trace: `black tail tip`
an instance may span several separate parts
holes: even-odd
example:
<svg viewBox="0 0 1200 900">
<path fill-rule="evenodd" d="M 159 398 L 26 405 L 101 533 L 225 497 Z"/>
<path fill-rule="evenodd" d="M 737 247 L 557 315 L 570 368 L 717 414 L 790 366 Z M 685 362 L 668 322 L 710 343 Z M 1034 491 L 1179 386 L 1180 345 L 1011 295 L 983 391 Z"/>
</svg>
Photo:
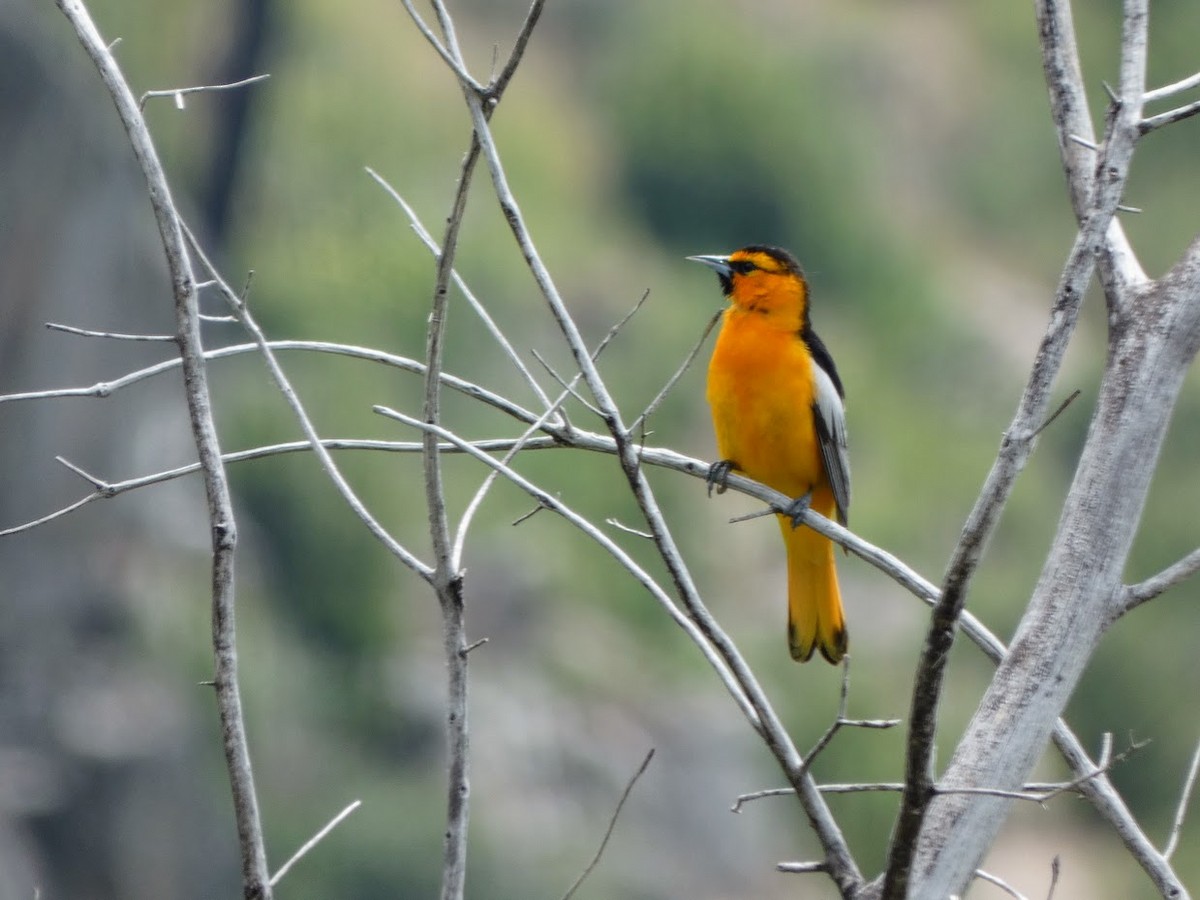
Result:
<svg viewBox="0 0 1200 900">
<path fill-rule="evenodd" d="M 840 628 L 824 641 L 819 636 L 816 640 L 805 643 L 800 640 L 793 623 L 789 622 L 787 635 L 790 655 L 796 661 L 802 663 L 809 661 L 816 650 L 820 651 L 821 656 L 832 665 L 839 665 L 848 653 L 848 635 L 845 628 Z"/>
</svg>

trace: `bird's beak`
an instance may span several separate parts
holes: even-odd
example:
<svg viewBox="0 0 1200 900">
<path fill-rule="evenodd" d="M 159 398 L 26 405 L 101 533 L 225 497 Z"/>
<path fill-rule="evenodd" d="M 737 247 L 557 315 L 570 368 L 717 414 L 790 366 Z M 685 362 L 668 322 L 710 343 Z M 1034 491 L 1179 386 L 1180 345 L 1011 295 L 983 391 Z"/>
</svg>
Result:
<svg viewBox="0 0 1200 900">
<path fill-rule="evenodd" d="M 733 271 L 730 265 L 728 256 L 714 255 L 698 255 L 686 257 L 687 260 L 699 262 L 708 266 L 715 270 L 720 277 L 727 279 L 732 275 Z"/>
</svg>

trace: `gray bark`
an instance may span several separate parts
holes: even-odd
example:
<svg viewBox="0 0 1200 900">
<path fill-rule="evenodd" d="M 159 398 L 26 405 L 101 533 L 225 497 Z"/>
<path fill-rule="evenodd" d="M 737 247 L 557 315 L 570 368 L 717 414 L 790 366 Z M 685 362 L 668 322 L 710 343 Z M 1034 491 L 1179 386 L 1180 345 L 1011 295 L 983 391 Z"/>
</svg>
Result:
<svg viewBox="0 0 1200 900">
<path fill-rule="evenodd" d="M 1060 521 L 1058 532 L 1027 612 L 1009 650 L 940 783 L 947 788 L 966 786 L 1015 789 L 1030 775 L 1104 631 L 1120 615 L 1123 596 L 1122 575 L 1176 399 L 1200 341 L 1200 242 L 1197 238 L 1181 262 L 1165 278 L 1132 291 L 1112 308 L 1107 365 L 1087 439 Z M 963 892 L 1002 825 L 1011 801 L 991 796 L 952 794 L 935 798 L 920 840 L 909 896 L 942 897 Z"/>
</svg>

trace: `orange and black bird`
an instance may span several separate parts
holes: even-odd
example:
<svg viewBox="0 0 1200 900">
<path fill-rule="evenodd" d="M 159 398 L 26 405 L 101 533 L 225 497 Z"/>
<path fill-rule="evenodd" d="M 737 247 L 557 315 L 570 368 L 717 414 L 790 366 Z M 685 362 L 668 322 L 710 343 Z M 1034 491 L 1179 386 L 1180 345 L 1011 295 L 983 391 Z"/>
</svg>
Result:
<svg viewBox="0 0 1200 900">
<path fill-rule="evenodd" d="M 715 269 L 728 303 L 708 371 L 707 398 L 711 408 L 719 456 L 708 475 L 710 494 L 714 484 L 720 492 L 730 471 L 737 471 L 796 499 L 789 511 L 777 516 L 787 552 L 788 590 L 788 644 L 793 659 L 807 661 L 816 649 L 831 663 L 838 663 L 847 653 L 847 635 L 831 541 L 811 529 L 796 524 L 805 507 L 846 524 L 850 493 L 843 387 L 830 353 L 810 325 L 808 284 L 796 259 L 787 251 L 772 246 L 751 245 L 725 256 L 707 255 L 688 257 Z"/>
</svg>

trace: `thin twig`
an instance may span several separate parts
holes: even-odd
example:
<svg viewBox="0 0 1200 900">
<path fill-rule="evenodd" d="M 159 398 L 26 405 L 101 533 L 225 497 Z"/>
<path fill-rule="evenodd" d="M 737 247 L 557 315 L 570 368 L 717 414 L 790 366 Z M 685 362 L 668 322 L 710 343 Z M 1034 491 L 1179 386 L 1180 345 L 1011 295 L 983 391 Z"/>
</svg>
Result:
<svg viewBox="0 0 1200 900">
<path fill-rule="evenodd" d="M 974 794 L 998 796 L 1009 799 L 1042 803 L 1056 795 L 1065 792 L 1074 791 L 1082 794 L 1086 779 L 1078 779 L 1071 782 L 1032 782 L 1023 786 L 1020 791 L 1007 791 L 982 788 L 943 788 L 935 786 L 936 793 L 947 796 L 958 794 Z M 823 783 L 817 787 L 822 793 L 837 794 L 870 793 L 898 793 L 904 790 L 904 782 L 858 782 L 852 783 Z M 794 795 L 794 788 L 780 787 L 760 790 L 739 795 L 730 811 L 738 814 L 746 803 L 761 799 Z M 1098 772 L 1089 777 L 1100 778 L 1105 772 Z"/>
<path fill-rule="evenodd" d="M 44 326 L 48 329 L 78 336 L 140 342 L 167 342 L 174 343 L 176 339 L 175 335 L 132 334 L 89 330 L 51 322 L 47 322 Z"/>
<path fill-rule="evenodd" d="M 298 422 L 323 470 L 350 508 L 376 538 L 404 565 L 428 582 L 432 578 L 433 569 L 400 543 L 373 515 L 347 481 L 324 444 L 304 406 L 291 384 L 277 358 L 271 344 L 238 293 L 233 290 L 220 274 L 190 231 L 183 225 L 193 251 L 201 263 L 217 283 L 225 300 L 253 340 L 253 346 L 261 355 L 270 375 Z"/>
<path fill-rule="evenodd" d="M 639 431 L 662 403 L 666 397 L 690 367 L 704 345 L 709 335 L 723 314 L 723 310 L 718 310 L 708 322 L 700 337 L 689 352 L 679 367 L 645 409 L 629 426 L 630 433 L 635 433 Z"/>
<path fill-rule="evenodd" d="M 1094 768 L 1071 781 L 1045 786 L 1045 790 L 1033 791 L 1028 785 L 1017 791 L 980 787 L 956 787 L 950 788 L 934 785 L 933 790 L 935 794 L 945 795 L 958 794 L 973 794 L 999 797 L 1007 799 L 1027 800 L 1043 804 L 1067 792 L 1079 790 L 1084 783 L 1107 773 L 1111 767 L 1144 747 L 1147 742 L 1132 742 L 1130 747 L 1114 758 L 1111 753 L 1112 747 L 1112 734 L 1106 732 L 1103 736 L 1100 759 Z"/>
<path fill-rule="evenodd" d="M 1002 879 L 995 875 L 989 873 L 982 869 L 977 869 L 974 874 L 976 878 L 989 882 L 1002 890 L 1017 900 L 1029 900 L 1026 896 L 1022 894 Z"/>
<path fill-rule="evenodd" d="M 361 806 L 362 800 L 355 800 L 339 813 L 297 850 L 295 854 L 280 867 L 270 880 L 271 887 L 276 885 L 298 861 L 306 855 L 346 818 Z"/>
<path fill-rule="evenodd" d="M 1143 97 L 1143 103 L 1150 103 L 1191 89 L 1200 86 L 1200 71 L 1184 79 L 1146 92 Z"/>
<path fill-rule="evenodd" d="M 502 331 L 483 305 L 457 272 L 451 269 L 452 280 L 505 353 L 513 363 L 544 407 L 550 407 L 550 400 Z M 435 256 L 440 256 L 442 250 L 426 229 L 409 203 L 384 179 L 369 166 L 366 171 L 392 198 L 406 214 L 414 231 L 418 237 Z"/>
<path fill-rule="evenodd" d="M 846 727 L 859 728 L 891 728 L 900 724 L 900 719 L 846 719 L 846 709 L 850 701 L 850 656 L 847 655 L 841 666 L 841 693 L 838 699 L 838 713 L 831 724 L 805 756 L 803 766 L 799 769 L 807 773 L 815 760 L 833 739 L 834 735 Z"/>
<path fill-rule="evenodd" d="M 1056 853 L 1051 862 L 1051 879 L 1047 894 L 1046 900 L 1053 900 L 1054 895 L 1059 881 L 1061 864 L 1060 856 Z"/>
<path fill-rule="evenodd" d="M 0 395 L 0 403 L 69 398 L 107 398 L 121 389 L 179 368 L 181 364 L 177 357 L 131 372 L 111 381 L 101 381 L 89 386 L 53 389 Z M 272 352 L 296 350 L 331 354 L 384 364 L 411 373 L 422 375 L 426 369 L 423 363 L 409 358 L 366 347 L 317 341 L 273 340 L 265 343 Z M 443 373 L 442 380 L 449 387 L 469 397 L 483 402 L 521 422 L 528 423 L 537 420 L 537 414 L 477 384 Z M 247 343 L 206 350 L 203 357 L 208 361 L 261 351 L 259 343 Z M 236 296 L 230 291 L 226 298 Z"/>
<path fill-rule="evenodd" d="M 111 486 L 102 480 L 92 475 L 80 467 L 61 456 L 55 456 L 56 461 L 92 485 L 97 491 L 102 493 L 111 491 Z"/>
<path fill-rule="evenodd" d="M 177 109 L 184 109 L 184 102 L 182 98 L 186 95 L 203 92 L 219 92 L 244 87 L 270 78 L 270 74 L 261 74 L 230 83 L 214 85 L 194 86 L 174 89 L 150 90 L 143 93 L 138 103 L 139 110 L 143 110 L 148 99 L 160 97 L 174 97 Z"/>
<path fill-rule="evenodd" d="M 591 860 L 563 896 L 562 900 L 569 900 L 595 868 L 598 864 L 611 837 L 615 828 L 617 820 L 636 783 L 646 770 L 655 753 L 655 749 L 651 748 L 632 777 L 626 785 L 619 799 L 600 844 Z"/>
<path fill-rule="evenodd" d="M 506 465 L 539 430 L 543 430 L 552 423 L 569 433 L 571 429 L 567 417 L 559 414 L 562 405 L 570 395 L 580 398 L 574 387 L 583 375 L 577 374 L 570 384 L 564 385 L 564 390 L 553 403 L 547 402 L 546 410 L 536 421 L 531 423 L 526 430 L 504 457 L 503 461 Z M 488 475 L 468 504 L 460 521 L 455 538 L 452 557 L 455 567 L 460 566 L 470 523 L 498 476 L 498 472 L 494 469 Z M 596 360 L 623 326 L 633 317 L 649 295 L 647 290 L 633 309 L 617 323 L 599 343 L 592 355 L 592 359 Z M 436 442 L 436 438 L 427 435 L 425 439 Z M 544 360 L 539 359 L 548 368 Z M 432 420 L 426 415 L 426 421 Z"/>
<path fill-rule="evenodd" d="M 782 873 L 795 874 L 820 874 L 829 872 L 829 867 L 827 863 L 818 861 L 797 861 L 795 862 L 781 862 L 776 865 L 776 870 Z"/>
<path fill-rule="evenodd" d="M 1198 743 L 1193 755 L 1173 821 L 1166 846 L 1162 852 L 1163 857 L 1169 860 L 1177 848 L 1180 835 L 1200 767 L 1200 743 Z"/>
<path fill-rule="evenodd" d="M 575 512 L 558 497 L 539 487 L 497 459 L 473 447 L 471 443 L 441 427 L 430 425 L 396 410 L 377 406 L 376 411 L 411 427 L 426 430 L 431 430 L 486 465 L 496 469 L 509 481 L 532 496 L 542 507 L 556 512 L 598 544 L 616 560 L 664 609 L 671 619 L 687 633 L 716 672 L 745 716 L 756 731 L 760 729 L 756 711 L 747 698 L 740 682 L 731 672 L 723 657 L 714 650 L 701 628 L 679 609 L 670 596 L 627 552 L 589 520 Z"/>
<path fill-rule="evenodd" d="M 499 476 L 499 472 L 493 469 L 489 472 L 465 509 L 457 527 L 452 550 L 452 563 L 456 570 L 461 568 L 466 539 L 470 525 L 489 491 Z M 556 419 L 560 406 L 571 393 L 564 390 L 559 398 L 547 408 L 540 418 L 529 425 L 525 431 L 507 450 L 502 461 L 507 465 L 529 442 L 537 440 L 534 435 L 552 420 Z M 436 436 L 425 436 L 426 444 L 431 441 L 440 448 L 441 444 L 437 441 Z"/>
<path fill-rule="evenodd" d="M 413 5 L 411 0 L 402 0 L 403 5 L 418 29 L 443 60 L 454 72 L 461 84 L 468 87 L 478 95 L 482 95 L 487 92 L 486 88 L 478 83 L 466 70 L 459 60 L 455 59 L 441 41 L 416 10 Z"/>
<path fill-rule="evenodd" d="M 593 360 L 597 359 L 602 352 L 608 345 L 633 318 L 642 308 L 650 295 L 650 290 L 647 288 L 631 308 L 609 330 L 592 353 Z"/>
<path fill-rule="evenodd" d="M 1160 114 L 1142 119 L 1138 126 L 1140 134 L 1144 135 L 1159 128 L 1185 120 L 1200 113 L 1200 101 L 1196 101 Z"/>
<path fill-rule="evenodd" d="M 555 370 L 539 351 L 535 349 L 530 351 L 551 377 L 577 401 L 591 412 L 598 418 L 603 418 L 602 414 L 598 408 L 582 396 L 574 386 L 579 379 L 578 375 L 569 382 Z"/>
<path fill-rule="evenodd" d="M 6 537 L 34 529 L 67 515 L 95 500 L 101 499 L 104 495 L 97 491 L 59 509 L 32 520 L 0 530 L 0 538 Z M 194 470 L 199 468 L 198 463 Z"/>
<path fill-rule="evenodd" d="M 790 787 L 776 788 L 764 789 L 739 795 L 731 806 L 730 811 L 735 814 L 740 814 L 744 805 L 749 802 L 770 797 L 777 797 L 790 796 L 794 794 L 794 790 Z"/>
<path fill-rule="evenodd" d="M 545 5 L 545 0 L 533 0 L 515 40 L 514 46 L 509 58 L 500 73 L 489 86 L 488 91 L 491 96 L 495 97 L 502 94 L 515 74 L 517 68 L 526 51 L 528 43 L 539 20 Z"/>
<path fill-rule="evenodd" d="M 1030 435 L 1031 439 L 1037 437 L 1063 413 L 1069 405 L 1081 395 L 1081 390 L 1075 389 Z"/>
<path fill-rule="evenodd" d="M 510 524 L 515 527 L 522 524 L 531 518 L 536 514 L 547 507 L 539 502 L 532 509 L 513 520 Z"/>
<path fill-rule="evenodd" d="M 607 524 L 619 530 L 639 538 L 653 540 L 653 534 L 645 531 L 633 528 L 622 523 L 615 518 L 610 517 L 605 520 Z"/>
<path fill-rule="evenodd" d="M 118 482 L 107 482 L 96 478 L 93 492 L 66 506 L 34 520 L 0 530 L 0 537 L 31 530 L 66 515 L 93 501 L 112 498 L 130 491 L 159 484 L 198 472 L 202 468 L 198 462 Z M 423 451 L 423 443 L 417 442 L 330 438 L 321 438 L 320 445 L 328 450 L 346 450 L 418 453 Z M 226 464 L 291 453 L 312 451 L 312 443 L 306 440 L 261 446 L 222 454 L 222 459 Z M 517 443 L 513 438 L 474 440 L 471 445 L 484 452 L 508 451 Z M 550 436 L 527 440 L 522 447 L 526 450 L 542 450 L 563 447 L 560 442 Z M 461 453 L 460 447 L 444 442 L 439 449 L 445 453 Z M 66 461 L 56 457 L 66 465 Z"/>
</svg>

